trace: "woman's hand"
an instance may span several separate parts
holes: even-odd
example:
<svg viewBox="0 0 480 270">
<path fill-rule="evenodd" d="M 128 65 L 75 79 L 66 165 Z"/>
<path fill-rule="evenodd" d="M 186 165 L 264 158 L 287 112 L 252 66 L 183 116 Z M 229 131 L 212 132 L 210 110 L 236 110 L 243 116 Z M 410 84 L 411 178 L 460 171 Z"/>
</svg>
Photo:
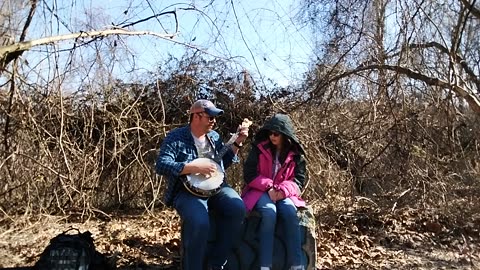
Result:
<svg viewBox="0 0 480 270">
<path fill-rule="evenodd" d="M 268 194 L 271 200 L 275 202 L 279 200 L 280 200 L 284 199 L 284 195 L 282 191 L 281 190 L 277 190 L 273 188 L 272 187 L 269 191 L 268 189 Z"/>
</svg>

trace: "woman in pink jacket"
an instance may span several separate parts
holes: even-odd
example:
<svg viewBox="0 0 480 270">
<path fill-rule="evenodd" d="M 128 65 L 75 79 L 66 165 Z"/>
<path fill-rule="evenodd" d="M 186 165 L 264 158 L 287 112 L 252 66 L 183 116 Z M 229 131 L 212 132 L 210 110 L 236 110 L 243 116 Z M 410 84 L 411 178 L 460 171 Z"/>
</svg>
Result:
<svg viewBox="0 0 480 270">
<path fill-rule="evenodd" d="M 287 250 L 287 261 L 291 270 L 302 270 L 306 268 L 302 263 L 302 254 L 300 229 L 296 208 L 305 206 L 305 201 L 300 198 L 306 175 L 306 162 L 304 156 L 304 151 L 296 135 L 290 118 L 284 114 L 276 114 L 266 122 L 256 135 L 250 151 L 244 165 L 244 178 L 246 185 L 242 197 L 248 211 L 255 209 L 262 215 L 259 231 L 259 239 L 260 243 L 259 252 L 260 270 L 267 270 L 272 268 L 272 263 L 275 227 L 277 219 L 282 219 L 285 231 L 284 239 Z"/>
</svg>

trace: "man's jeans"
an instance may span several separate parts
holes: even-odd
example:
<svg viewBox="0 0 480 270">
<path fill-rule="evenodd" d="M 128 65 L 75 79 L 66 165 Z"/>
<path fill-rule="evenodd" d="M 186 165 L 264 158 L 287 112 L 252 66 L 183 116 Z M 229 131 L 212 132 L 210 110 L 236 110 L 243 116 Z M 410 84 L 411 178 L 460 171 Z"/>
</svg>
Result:
<svg viewBox="0 0 480 270">
<path fill-rule="evenodd" d="M 243 201 L 235 190 L 227 186 L 221 188 L 219 193 L 209 198 L 201 198 L 191 194 L 187 191 L 183 190 L 177 195 L 174 202 L 174 206 L 181 218 L 183 223 L 182 242 L 184 252 L 182 260 L 184 270 L 189 270 L 193 269 L 197 270 L 202 268 L 207 250 L 207 242 L 209 238 L 210 222 L 208 210 L 212 210 L 215 212 L 216 234 L 217 240 L 215 244 L 211 249 L 208 258 L 208 265 L 220 268 L 226 264 L 227 257 L 236 242 L 240 239 L 242 224 L 246 214 L 246 210 Z"/>
<path fill-rule="evenodd" d="M 296 266 L 302 264 L 301 236 L 299 222 L 297 215 L 297 208 L 289 198 L 278 201 L 276 203 L 271 200 L 268 193 L 264 193 L 255 206 L 255 210 L 259 212 L 261 216 L 259 235 L 258 235 L 260 244 L 259 251 L 259 258 L 260 266 L 272 268 L 272 263 L 275 227 L 277 222 L 277 218 L 282 219 L 283 227 L 281 238 L 285 241 L 288 256 L 287 261 L 289 266 Z"/>
</svg>

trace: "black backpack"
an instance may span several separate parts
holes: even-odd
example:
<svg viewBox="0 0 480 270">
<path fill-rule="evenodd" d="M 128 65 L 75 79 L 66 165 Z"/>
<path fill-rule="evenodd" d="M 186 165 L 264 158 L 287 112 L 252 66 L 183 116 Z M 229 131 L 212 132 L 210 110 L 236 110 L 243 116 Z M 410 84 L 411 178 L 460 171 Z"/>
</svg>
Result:
<svg viewBox="0 0 480 270">
<path fill-rule="evenodd" d="M 49 244 L 41 254 L 39 259 L 33 268 L 36 270 L 95 270 L 112 269 L 108 265 L 106 257 L 102 254 L 95 250 L 95 247 L 91 232 L 87 231 L 81 233 L 78 229 L 72 228 L 51 239 Z M 76 230 L 76 233 L 68 233 L 73 230 Z"/>
</svg>

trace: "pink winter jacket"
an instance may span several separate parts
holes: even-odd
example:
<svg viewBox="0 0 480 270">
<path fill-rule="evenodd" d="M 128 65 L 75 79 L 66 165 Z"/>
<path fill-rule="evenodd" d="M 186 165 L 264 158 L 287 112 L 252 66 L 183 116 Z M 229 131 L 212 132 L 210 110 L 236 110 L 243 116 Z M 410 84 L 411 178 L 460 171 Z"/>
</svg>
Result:
<svg viewBox="0 0 480 270">
<path fill-rule="evenodd" d="M 260 153 L 258 157 L 257 170 L 257 175 L 244 189 L 241 196 L 248 211 L 252 210 L 259 199 L 265 191 L 272 187 L 279 190 L 283 191 L 286 197 L 292 200 L 296 207 L 305 207 L 306 204 L 304 200 L 300 198 L 301 192 L 294 180 L 295 176 L 295 167 L 296 165 L 293 159 L 294 154 L 291 150 L 287 155 L 287 156 L 281 167 L 277 173 L 275 178 L 273 180 L 273 157 L 271 151 L 265 148 L 269 141 L 265 141 L 258 144 L 258 146 Z"/>
</svg>

